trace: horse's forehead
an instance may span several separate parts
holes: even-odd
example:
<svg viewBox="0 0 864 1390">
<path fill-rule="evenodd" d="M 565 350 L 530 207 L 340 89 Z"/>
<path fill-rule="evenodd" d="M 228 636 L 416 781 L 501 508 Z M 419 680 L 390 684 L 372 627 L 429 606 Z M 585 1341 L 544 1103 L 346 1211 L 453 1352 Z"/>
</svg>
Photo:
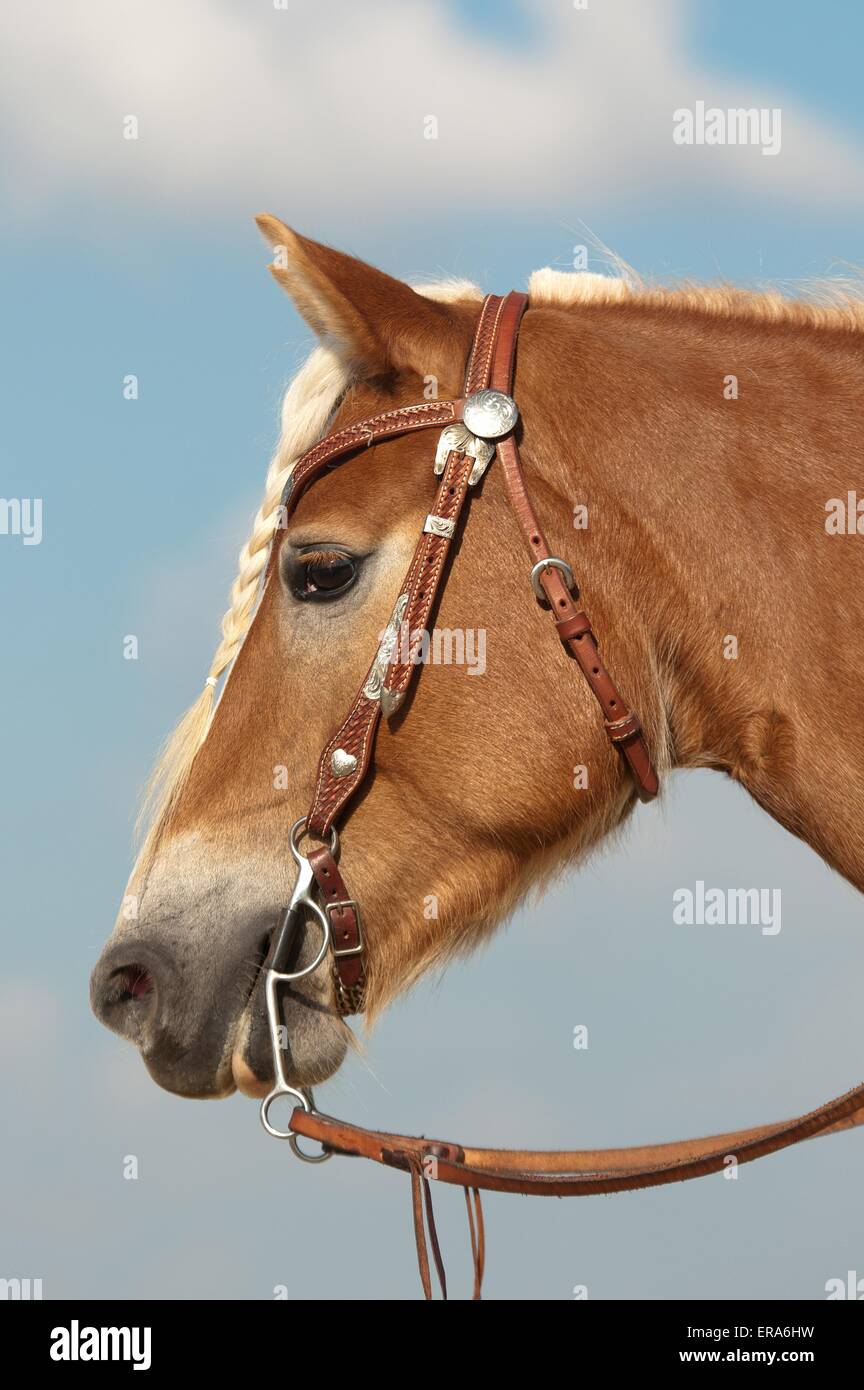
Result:
<svg viewBox="0 0 864 1390">
<path fill-rule="evenodd" d="M 434 431 L 422 431 L 379 442 L 373 450 L 362 449 L 315 480 L 300 496 L 286 531 L 306 539 L 306 532 L 319 527 L 369 531 L 369 539 L 400 524 L 403 517 L 411 515 L 430 498 L 435 479 L 433 473 L 436 436 Z M 379 412 L 422 401 L 422 387 L 415 382 L 384 394 L 368 386 L 355 389 L 336 413 L 331 428 L 335 431 Z"/>
</svg>

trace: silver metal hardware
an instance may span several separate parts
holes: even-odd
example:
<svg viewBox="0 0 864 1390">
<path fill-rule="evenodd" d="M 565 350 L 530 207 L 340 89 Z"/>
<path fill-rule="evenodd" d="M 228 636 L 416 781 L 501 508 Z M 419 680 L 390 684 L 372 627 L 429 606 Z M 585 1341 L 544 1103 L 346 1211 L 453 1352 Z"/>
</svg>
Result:
<svg viewBox="0 0 864 1390">
<path fill-rule="evenodd" d="M 355 899 L 345 899 L 335 902 L 326 904 L 325 909 L 329 916 L 335 911 L 349 907 L 353 909 L 356 921 L 358 934 L 358 946 L 338 948 L 334 945 L 332 949 L 332 955 L 334 959 L 350 957 L 362 954 L 364 946 L 360 909 Z"/>
<path fill-rule="evenodd" d="M 429 514 L 427 515 L 423 530 L 426 533 L 451 539 L 455 531 L 455 521 L 436 514 Z"/>
<path fill-rule="evenodd" d="M 332 1152 L 326 1149 L 317 1154 L 308 1154 L 299 1147 L 299 1137 L 291 1132 L 288 1137 L 289 1145 L 294 1155 L 302 1161 L 311 1164 L 320 1164 L 333 1156 Z M 309 1103 L 303 1106 L 307 1113 L 315 1113 L 315 1107 L 314 1094 L 310 1088 L 302 1088 L 302 1094 Z"/>
<path fill-rule="evenodd" d="M 531 570 L 531 582 L 535 595 L 540 602 L 548 602 L 547 597 L 539 581 L 540 574 L 549 569 L 554 569 L 561 573 L 569 590 L 574 590 L 575 582 L 571 567 L 566 561 L 555 556 L 551 556 L 536 563 Z"/>
<path fill-rule="evenodd" d="M 289 843 L 292 855 L 297 862 L 305 858 L 299 851 L 299 841 L 306 832 L 307 824 L 307 817 L 300 817 L 292 826 L 289 833 Z M 339 846 L 339 836 L 335 826 L 331 826 L 329 840 L 330 838 L 329 849 L 332 856 L 337 854 Z"/>
<path fill-rule="evenodd" d="M 293 1098 L 306 1113 L 315 1113 L 314 1099 L 311 1091 L 285 1086 L 271 1091 L 262 1103 L 261 1116 L 263 1127 L 273 1137 L 288 1140 L 290 1148 L 296 1157 L 305 1162 L 315 1164 L 323 1162 L 333 1156 L 329 1150 L 323 1150 L 318 1154 L 307 1154 L 299 1146 L 298 1136 L 290 1130 L 283 1131 L 276 1128 L 270 1121 L 269 1112 L 272 1103 L 278 1098 Z"/>
<path fill-rule="evenodd" d="M 331 768 L 335 777 L 343 777 L 351 774 L 356 770 L 358 761 L 356 756 L 341 748 L 336 748 L 331 755 Z"/>
<path fill-rule="evenodd" d="M 262 1102 L 261 1111 L 261 1120 L 264 1128 L 273 1137 L 290 1140 L 294 1137 L 291 1131 L 281 1131 L 271 1124 L 269 1117 L 269 1110 L 276 1099 L 283 1097 L 293 1098 L 308 1114 L 311 1110 L 311 1104 L 304 1092 L 296 1088 L 291 1087 L 287 1084 L 275 1087 Z"/>
<path fill-rule="evenodd" d="M 401 706 L 405 697 L 405 691 L 392 691 L 385 687 L 382 687 L 380 697 L 381 709 L 383 717 L 389 719 Z"/>
<path fill-rule="evenodd" d="M 363 693 L 369 700 L 380 700 L 385 676 L 390 663 L 407 605 L 409 594 L 403 593 L 398 599 L 384 633 L 371 669 L 363 688 Z M 382 711 L 386 713 L 382 704 Z"/>
<path fill-rule="evenodd" d="M 465 425 L 473 434 L 485 440 L 497 439 L 510 433 L 518 422 L 519 412 L 515 402 L 509 395 L 499 391 L 486 389 L 473 393 L 463 403 L 462 418 Z"/>
<path fill-rule="evenodd" d="M 444 473 L 449 452 L 458 452 L 474 458 L 475 462 L 469 478 L 469 486 L 474 486 L 481 478 L 494 454 L 494 446 L 483 439 L 476 437 L 461 421 L 444 428 L 437 444 L 434 472 L 437 477 Z"/>
<path fill-rule="evenodd" d="M 308 858 L 299 852 L 299 841 L 306 828 L 306 817 L 301 817 L 292 826 L 289 838 L 290 849 L 298 870 L 291 899 L 282 916 L 270 964 L 265 976 L 265 992 L 268 1024 L 274 1072 L 274 1086 L 262 1102 L 260 1114 L 263 1127 L 273 1137 L 289 1140 L 292 1150 L 306 1161 L 322 1161 L 329 1153 L 311 1158 L 300 1151 L 293 1132 L 279 1130 L 270 1122 L 269 1113 L 274 1101 L 282 1097 L 291 1098 L 308 1112 L 313 1108 L 311 1102 L 303 1092 L 290 1084 L 286 1075 L 280 1033 L 282 1026 L 277 991 L 279 984 L 290 983 L 313 973 L 323 961 L 331 944 L 330 920 L 313 896 L 315 880 Z M 312 962 L 301 970 L 291 971 L 281 968 L 288 951 L 295 938 L 300 918 L 307 914 L 313 916 L 321 927 L 322 939 L 320 948 Z M 330 850 L 334 855 L 338 848 L 338 834 L 333 827 L 330 836 Z"/>
</svg>

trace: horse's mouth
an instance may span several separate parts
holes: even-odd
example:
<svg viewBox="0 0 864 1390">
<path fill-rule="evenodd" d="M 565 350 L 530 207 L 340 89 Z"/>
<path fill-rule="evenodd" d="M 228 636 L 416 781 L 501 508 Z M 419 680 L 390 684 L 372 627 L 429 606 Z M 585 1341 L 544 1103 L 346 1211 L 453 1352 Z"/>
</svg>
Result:
<svg viewBox="0 0 864 1390">
<path fill-rule="evenodd" d="M 254 1073 L 240 1050 L 234 1050 L 231 1061 L 233 1078 L 237 1090 L 244 1096 L 255 1099 L 263 1098 L 268 1092 L 272 1083 L 263 1080 Z"/>
<path fill-rule="evenodd" d="M 307 1087 L 324 1081 L 336 1071 L 343 1060 L 351 1034 L 335 1009 L 327 960 L 316 971 L 278 989 L 285 1072 L 290 1083 L 299 1087 Z M 235 1029 L 230 1061 L 234 1084 L 239 1093 L 259 1100 L 272 1088 L 275 1076 L 267 1011 L 265 981 L 275 939 L 275 927 L 262 945 L 259 968 L 253 981 L 245 1007 Z M 311 961 L 315 946 L 314 931 L 298 942 L 297 961 L 301 964 L 308 953 Z"/>
<path fill-rule="evenodd" d="M 261 1074 L 255 1071 L 247 1055 L 252 1021 L 255 1011 L 264 1009 L 266 1023 L 266 1007 L 264 985 L 266 968 L 272 954 L 276 931 L 275 925 L 262 940 L 259 950 L 256 968 L 247 995 L 245 1004 L 234 1028 L 231 1045 L 230 1064 L 234 1085 L 240 1093 L 251 1098 L 259 1098 L 265 1096 L 272 1083 L 266 1071 Z M 270 1074 L 272 1078 L 272 1058 L 270 1064 Z"/>
</svg>

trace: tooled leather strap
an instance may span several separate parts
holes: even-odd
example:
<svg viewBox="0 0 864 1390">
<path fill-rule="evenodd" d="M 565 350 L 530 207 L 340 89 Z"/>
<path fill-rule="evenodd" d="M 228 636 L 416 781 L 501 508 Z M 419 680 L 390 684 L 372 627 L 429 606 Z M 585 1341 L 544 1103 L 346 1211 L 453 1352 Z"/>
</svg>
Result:
<svg viewBox="0 0 864 1390">
<path fill-rule="evenodd" d="M 420 429 L 443 428 L 461 420 L 462 400 L 433 402 L 386 411 L 328 435 L 298 460 L 283 491 L 284 525 L 306 487 L 327 467 L 352 452 L 380 441 Z M 330 851 L 322 845 L 308 854 L 331 923 L 333 976 L 341 1014 L 359 1013 L 363 1008 L 365 988 L 362 933 L 359 909 L 349 894 Z M 365 772 L 380 711 L 379 697 L 368 699 L 362 689 L 337 737 L 331 741 L 320 763 L 313 828 L 325 823 L 328 827 Z M 351 757 L 358 755 L 358 774 L 340 785 L 331 765 L 326 767 L 341 739 L 354 753 L 346 753 L 337 766 L 344 778 Z M 451 485 L 455 469 L 442 482 L 442 492 Z M 267 573 L 276 561 L 277 547 L 272 547 Z M 364 689 L 377 668 L 374 663 Z M 334 783 L 339 788 L 333 796 Z"/>
<path fill-rule="evenodd" d="M 366 775 L 371 759 L 378 722 L 382 713 L 393 714 L 401 703 L 417 663 L 412 658 L 417 646 L 411 635 L 422 631 L 439 589 L 447 555 L 467 493 L 473 459 L 451 451 L 430 515 L 443 524 L 436 532 L 422 532 L 382 643 L 345 719 L 328 742 L 320 758 L 313 798 L 307 818 L 307 828 L 313 833 L 324 837 Z M 390 676 L 391 658 L 395 658 L 395 678 Z M 385 689 L 385 680 L 396 680 L 393 689 Z"/>
<path fill-rule="evenodd" d="M 293 511 L 302 491 L 330 463 L 362 447 L 368 447 L 382 440 L 418 430 L 435 427 L 443 427 L 461 420 L 462 400 L 448 401 L 431 401 L 408 407 L 401 407 L 370 417 L 328 435 L 304 454 L 294 466 L 284 489 L 282 501 Z"/>
<path fill-rule="evenodd" d="M 453 534 L 467 493 L 473 459 L 451 451 L 431 514 L 449 529 L 422 533 L 397 602 L 390 628 L 347 715 L 325 747 L 319 763 L 312 803 L 307 818 L 308 830 L 324 837 L 367 774 L 384 700 L 388 701 L 388 712 L 393 714 L 404 696 L 415 668 L 413 654 L 416 644 L 409 642 L 409 632 L 423 631 L 436 598 Z M 308 857 L 330 916 L 333 935 L 332 963 L 338 1006 L 343 1015 L 361 1012 L 365 1001 L 365 972 L 359 910 L 351 899 L 328 847 L 323 846 L 309 853 Z M 390 664 L 390 648 L 393 643 L 412 647 L 397 664 L 394 688 L 384 691 L 383 683 Z"/>
<path fill-rule="evenodd" d="M 469 480 L 474 460 L 454 449 L 447 457 L 442 479 L 397 598 L 384 639 L 346 717 L 326 745 L 320 758 L 312 803 L 307 818 L 307 827 L 314 833 L 324 838 L 365 777 L 370 764 L 379 717 L 393 715 L 403 702 L 415 670 L 417 650 L 439 592 L 449 552 L 468 493 Z M 466 379 L 466 389 L 489 372 L 502 300 L 489 295 L 482 306 Z"/>
<path fill-rule="evenodd" d="M 367 1158 L 387 1166 L 406 1170 L 419 1160 L 428 1178 L 473 1189 L 551 1196 L 591 1195 L 662 1185 L 706 1175 L 727 1168 L 732 1158 L 740 1165 L 814 1137 L 864 1124 L 864 1083 L 809 1113 L 788 1121 L 670 1143 L 603 1150 L 541 1151 L 467 1148 L 459 1144 L 364 1129 L 299 1107 L 291 1114 L 290 1127 L 295 1133 L 319 1141 L 329 1152 Z"/>
<path fill-rule="evenodd" d="M 443 484 L 424 525 L 424 530 L 402 592 L 407 595 L 400 630 L 403 640 L 394 650 L 385 679 L 381 710 L 389 716 L 402 704 L 417 663 L 416 655 L 429 621 L 444 573 L 447 556 L 467 495 L 474 459 L 452 451 L 448 458 Z M 484 300 L 466 372 L 464 398 L 488 385 L 494 351 L 501 341 L 508 299 L 489 294 Z M 451 466 L 457 477 L 447 479 Z M 511 336 L 515 347 L 515 327 Z"/>
</svg>

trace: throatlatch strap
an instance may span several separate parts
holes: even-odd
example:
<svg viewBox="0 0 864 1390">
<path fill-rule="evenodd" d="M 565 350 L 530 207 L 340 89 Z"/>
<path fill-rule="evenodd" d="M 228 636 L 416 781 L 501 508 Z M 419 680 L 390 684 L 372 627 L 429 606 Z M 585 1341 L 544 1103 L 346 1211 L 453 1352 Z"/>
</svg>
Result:
<svg viewBox="0 0 864 1390">
<path fill-rule="evenodd" d="M 607 735 L 623 756 L 633 778 L 639 798 L 648 802 L 657 795 L 659 785 L 638 716 L 628 708 L 603 661 L 588 617 L 577 605 L 578 588 L 570 589 L 558 569 L 550 565 L 539 573 L 538 580 L 554 617 L 559 637 L 577 662 L 603 713 Z M 553 558 L 528 494 L 515 435 L 510 434 L 498 442 L 498 458 L 512 508 L 520 526 L 533 566 Z M 499 334 L 490 365 L 491 389 L 511 393 L 518 326 L 527 305 L 527 296 L 511 292 L 503 303 Z"/>
</svg>

